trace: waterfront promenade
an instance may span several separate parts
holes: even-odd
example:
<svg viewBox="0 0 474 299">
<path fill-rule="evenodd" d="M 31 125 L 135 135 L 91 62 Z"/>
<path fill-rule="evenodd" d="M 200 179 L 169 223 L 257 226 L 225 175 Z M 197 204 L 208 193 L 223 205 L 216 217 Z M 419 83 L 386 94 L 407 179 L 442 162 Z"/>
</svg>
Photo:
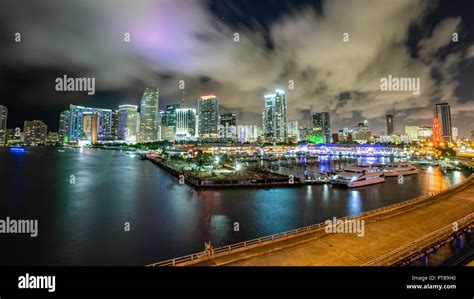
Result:
<svg viewBox="0 0 474 299">
<path fill-rule="evenodd" d="M 389 265 L 402 259 L 424 246 L 429 245 L 432 241 L 429 237 L 434 232 L 445 233 L 457 221 L 460 230 L 466 225 L 472 224 L 474 209 L 474 178 L 472 176 L 460 186 L 444 192 L 416 199 L 377 211 L 367 213 L 357 218 L 365 221 L 365 237 L 359 237 L 355 234 L 325 234 L 324 225 L 317 225 L 310 228 L 297 230 L 284 235 L 280 234 L 270 238 L 263 238 L 257 242 L 254 240 L 237 244 L 233 246 L 219 248 L 210 256 L 204 252 L 174 260 L 158 263 L 157 266 L 166 265 L 185 265 L 208 266 L 233 265 L 250 266 L 328 266 Z"/>
</svg>

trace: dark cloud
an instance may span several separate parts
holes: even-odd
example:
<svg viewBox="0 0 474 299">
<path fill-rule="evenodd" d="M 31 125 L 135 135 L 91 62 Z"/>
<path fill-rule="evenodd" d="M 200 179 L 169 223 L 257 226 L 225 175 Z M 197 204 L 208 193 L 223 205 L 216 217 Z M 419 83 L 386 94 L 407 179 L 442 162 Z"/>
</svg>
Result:
<svg viewBox="0 0 474 299">
<path fill-rule="evenodd" d="M 467 83 L 462 74 L 472 77 L 472 67 L 462 68 L 474 59 L 472 23 L 461 15 L 472 6 L 468 1 L 460 3 L 466 7 L 460 11 L 452 8 L 458 15 L 443 14 L 439 7 L 447 9 L 446 3 L 407 0 L 395 1 L 246 1 L 242 0 L 228 1 L 144 0 L 134 1 L 91 0 L 77 1 L 42 0 L 37 1 L 3 0 L 0 15 L 0 33 L 3 40 L 1 47 L 0 103 L 13 107 L 30 106 L 50 107 L 56 112 L 72 103 L 114 106 L 126 102 L 137 103 L 144 86 L 159 86 L 162 105 L 182 100 L 177 81 L 184 80 L 186 84 L 185 103 L 194 107 L 197 96 L 212 92 L 220 97 L 223 111 L 236 111 L 245 123 L 261 124 L 262 94 L 277 87 L 287 90 L 290 119 L 300 119 L 302 109 L 308 108 L 314 111 L 330 110 L 334 127 L 347 126 L 351 121 L 354 126 L 358 118 L 367 119 L 375 126 L 383 126 L 384 114 L 394 108 L 404 112 L 396 117 L 407 122 L 430 123 L 433 101 L 446 101 L 451 103 L 456 126 L 465 134 L 471 129 L 455 121 L 460 115 L 474 123 L 472 89 L 466 91 L 461 82 Z M 58 93 L 54 91 L 54 78 L 63 75 L 95 77 L 98 91 L 92 98 L 76 93 Z M 419 77 L 422 83 L 421 95 L 416 97 L 409 93 L 388 93 L 379 91 L 379 79 L 390 74 L 394 76 Z M 463 42 L 453 45 L 450 38 L 453 31 L 460 31 Z M 22 32 L 22 43 L 14 43 L 14 32 Z M 341 42 L 344 31 L 350 33 L 350 43 Z M 130 33 L 131 42 L 124 42 L 124 33 Z M 292 91 L 287 89 L 290 80 L 296 85 Z M 239 35 L 239 42 L 234 42 L 235 34 Z M 22 113 L 10 110 L 10 115 Z M 57 114 L 49 118 L 56 122 Z M 374 132 L 380 131 L 381 127 L 375 127 Z"/>
</svg>

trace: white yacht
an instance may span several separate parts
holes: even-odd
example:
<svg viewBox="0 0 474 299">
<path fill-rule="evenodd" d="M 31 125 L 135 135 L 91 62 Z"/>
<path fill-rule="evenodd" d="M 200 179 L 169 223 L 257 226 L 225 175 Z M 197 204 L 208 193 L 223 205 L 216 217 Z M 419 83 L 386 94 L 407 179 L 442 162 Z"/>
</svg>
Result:
<svg viewBox="0 0 474 299">
<path fill-rule="evenodd" d="M 359 187 L 379 183 L 385 182 L 385 177 L 384 179 L 383 173 L 379 168 L 370 166 L 354 166 L 350 167 L 344 168 L 344 170 L 336 175 L 331 181 L 331 184 L 348 188 Z"/>
<path fill-rule="evenodd" d="M 414 164 L 406 162 L 397 162 L 389 165 L 383 170 L 384 176 L 391 177 L 397 177 L 400 175 L 408 175 L 417 174 L 418 170 Z"/>
</svg>

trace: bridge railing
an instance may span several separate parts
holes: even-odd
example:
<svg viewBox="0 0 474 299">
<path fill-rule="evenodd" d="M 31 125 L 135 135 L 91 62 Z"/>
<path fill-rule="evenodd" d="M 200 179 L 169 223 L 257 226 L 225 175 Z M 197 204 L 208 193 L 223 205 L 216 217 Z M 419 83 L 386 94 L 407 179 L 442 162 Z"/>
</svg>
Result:
<svg viewBox="0 0 474 299">
<path fill-rule="evenodd" d="M 222 255 L 238 251 L 243 249 L 256 247 L 261 245 L 270 243 L 278 240 L 282 240 L 291 237 L 295 237 L 317 231 L 326 225 L 324 222 L 287 231 L 238 243 L 224 246 L 217 248 L 211 250 L 213 251 L 204 251 L 187 255 L 151 264 L 146 266 L 152 267 L 171 266 L 175 266 L 179 264 L 197 262 L 198 260 L 202 261 Z M 474 178 L 474 173 L 467 178 L 467 179 L 460 183 L 451 186 L 443 190 L 414 198 L 409 200 L 387 206 L 364 212 L 360 214 L 343 217 L 336 219 L 341 221 L 364 217 L 392 209 L 410 205 L 416 202 L 420 202 L 444 193 L 451 191 L 464 185 L 469 182 Z"/>
<path fill-rule="evenodd" d="M 391 258 L 404 252 L 410 251 L 416 251 L 415 248 L 427 247 L 420 245 L 425 245 L 429 240 L 438 239 L 441 237 L 449 235 L 454 232 L 453 225 L 455 223 L 457 224 L 457 228 L 459 229 L 470 224 L 474 219 L 474 213 L 471 213 L 466 216 L 453 222 L 414 241 L 406 244 L 388 253 L 373 260 L 362 265 L 363 266 L 370 266 L 385 265 Z"/>
</svg>

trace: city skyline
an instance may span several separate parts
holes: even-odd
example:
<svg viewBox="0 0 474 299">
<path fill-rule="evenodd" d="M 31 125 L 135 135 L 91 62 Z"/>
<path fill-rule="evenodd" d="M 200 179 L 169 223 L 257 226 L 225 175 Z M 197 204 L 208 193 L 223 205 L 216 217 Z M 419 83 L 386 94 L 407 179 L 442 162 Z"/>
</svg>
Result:
<svg viewBox="0 0 474 299">
<path fill-rule="evenodd" d="M 295 143 L 305 141 L 316 144 L 323 143 L 327 144 L 344 142 L 406 144 L 429 140 L 436 146 L 447 144 L 465 137 L 459 135 L 458 128 L 451 125 L 451 106 L 447 103 L 436 103 L 433 108 L 432 126 L 404 126 L 404 133 L 393 132 L 394 121 L 393 114 L 386 115 L 387 131 L 378 135 L 373 133 L 367 121 L 359 122 L 350 128 L 335 129 L 331 131 L 330 112 L 312 112 L 309 125 L 303 120 L 299 126 L 297 121 L 288 120 L 286 114 L 287 109 L 285 91 L 276 89 L 274 94 L 264 94 L 265 104 L 262 113 L 262 126 L 242 124 L 237 121 L 237 115 L 233 113 L 219 114 L 219 100 L 215 95 L 201 96 L 198 100 L 198 110 L 191 108 L 180 108 L 180 104 L 171 104 L 166 106 L 166 110 L 157 110 L 158 88 L 147 87 L 143 94 L 141 108 L 138 112 L 138 106 L 127 104 L 118 106 L 117 110 L 86 107 L 70 104 L 70 110 L 62 111 L 59 116 L 59 132 L 47 131 L 47 125 L 40 120 L 24 120 L 23 131 L 21 135 L 21 128 L 10 129 L 0 128 L 0 145 L 5 145 L 22 143 L 26 145 L 49 144 L 77 144 L 82 145 L 116 141 L 129 143 L 163 141 L 231 142 L 288 143 Z M 5 128 L 8 108 L 1 105 L 0 123 Z M 30 133 L 28 123 L 40 123 L 45 127 L 41 132 L 35 129 Z M 150 111 L 150 99 L 152 103 L 152 122 L 144 118 L 145 112 Z M 146 132 L 154 132 L 148 139 L 144 138 Z M 474 136 L 473 130 L 470 139 Z"/>
<path fill-rule="evenodd" d="M 12 1 L 5 5 L 22 12 L 16 21 L 5 17 L 10 23 L 3 30 L 10 41 L 2 44 L 5 85 L 10 88 L 0 90 L 0 104 L 8 106 L 10 127 L 20 126 L 25 119 L 42 119 L 53 131 L 57 131 L 57 115 L 71 104 L 112 109 L 123 104 L 139 105 L 144 86 L 160 87 L 160 110 L 173 103 L 184 104 L 188 107 L 197 108 L 195 100 L 203 94 L 214 93 L 220 98 L 220 113 L 236 113 L 243 123 L 260 124 L 261 96 L 278 88 L 287 91 L 288 121 L 301 120 L 304 108 L 315 112 L 328 111 L 331 116 L 331 129 L 344 128 L 367 119 L 374 133 L 386 130 L 385 115 L 395 110 L 395 132 L 403 133 L 404 125 L 431 125 L 432 107 L 435 103 L 450 102 L 453 127 L 458 127 L 460 136 L 469 136 L 471 129 L 468 124 L 474 122 L 472 90 L 471 85 L 474 53 L 473 40 L 472 4 L 468 2 L 453 4 L 446 2 L 399 1 L 386 6 L 374 1 L 365 7 L 358 2 L 316 1 L 276 1 L 269 5 L 261 4 L 249 5 L 247 1 L 215 1 L 186 3 L 179 1 L 146 2 L 134 4 L 133 10 L 128 2 L 117 2 L 116 8 L 107 10 L 102 5 L 93 3 L 87 8 L 82 8 L 81 20 L 88 20 L 94 27 L 80 27 L 81 22 L 74 15 L 77 7 L 71 3 L 54 9 L 61 11 L 65 19 L 51 18 L 53 32 L 45 32 L 30 15 L 34 14 L 35 6 Z M 383 92 L 379 90 L 379 80 L 390 75 L 421 78 L 421 91 L 418 97 L 409 92 Z M 59 92 L 54 89 L 55 79 L 65 76 L 95 77 L 97 91 L 93 96 L 83 92 Z M 100 11 L 116 20 L 104 26 L 91 11 Z M 31 41 L 32 35 L 44 37 L 49 47 Z M 184 48 L 166 41 L 175 36 L 182 38 Z M 81 41 L 82 54 L 72 51 L 77 48 L 76 39 Z M 19 65 L 30 68 L 30 73 L 20 73 Z M 15 32 L 22 33 L 20 44 L 15 41 Z M 63 42 L 70 35 L 74 40 L 65 47 Z M 54 60 L 58 53 L 63 58 L 60 65 Z M 140 19 L 137 11 L 150 11 Z M 129 42 L 124 41 L 123 33 L 129 33 Z M 458 33 L 457 42 L 453 41 L 452 33 Z M 348 34 L 348 42 L 343 41 L 345 30 Z M 384 22 L 389 15 L 394 21 Z M 67 20 L 69 27 L 60 25 Z M 313 40 L 322 41 L 316 45 Z"/>
</svg>

